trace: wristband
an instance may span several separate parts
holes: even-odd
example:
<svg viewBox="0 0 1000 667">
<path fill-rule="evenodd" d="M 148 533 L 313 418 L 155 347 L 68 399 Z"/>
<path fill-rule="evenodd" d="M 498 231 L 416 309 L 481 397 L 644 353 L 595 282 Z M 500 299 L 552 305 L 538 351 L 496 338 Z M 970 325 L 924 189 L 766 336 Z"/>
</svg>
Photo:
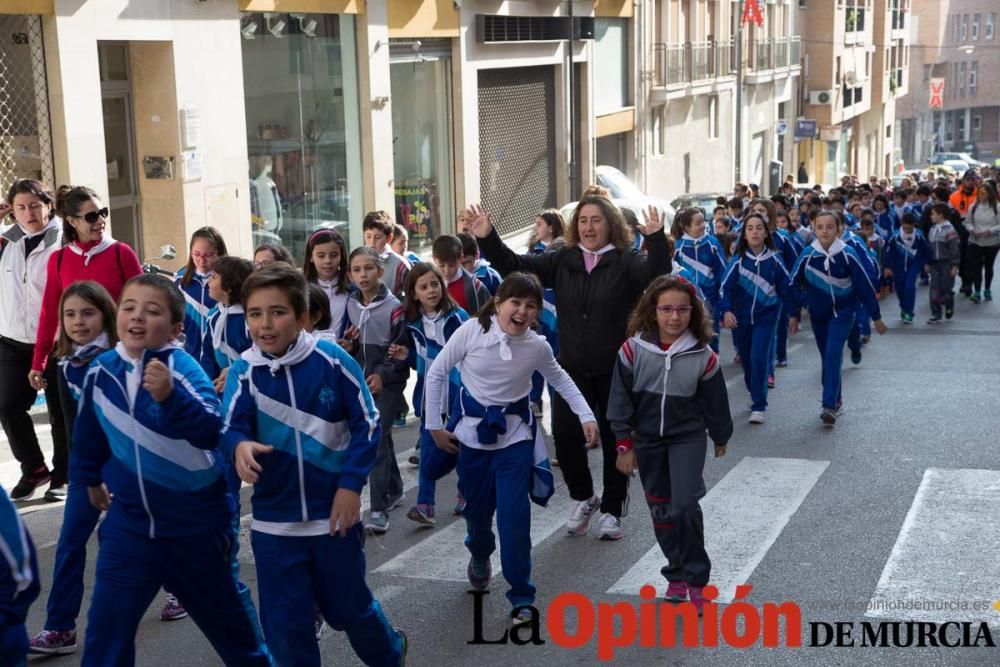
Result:
<svg viewBox="0 0 1000 667">
<path fill-rule="evenodd" d="M 631 440 L 627 439 L 622 440 L 618 440 L 616 444 L 616 451 L 620 454 L 625 454 L 633 450 L 633 444 Z"/>
</svg>

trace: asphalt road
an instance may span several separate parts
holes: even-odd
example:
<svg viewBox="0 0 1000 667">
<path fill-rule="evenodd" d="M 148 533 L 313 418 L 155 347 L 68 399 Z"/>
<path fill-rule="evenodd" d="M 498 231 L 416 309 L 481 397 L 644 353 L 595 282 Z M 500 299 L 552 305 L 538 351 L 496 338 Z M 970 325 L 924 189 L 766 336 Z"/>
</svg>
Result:
<svg viewBox="0 0 1000 667">
<path fill-rule="evenodd" d="M 919 288 L 916 324 L 904 328 L 893 297 L 882 304 L 891 332 L 867 345 L 861 366 L 844 366 L 845 412 L 833 431 L 820 425 L 819 357 L 808 328 L 791 340 L 790 364 L 779 371 L 765 425 L 747 425 L 746 396 L 738 368 L 732 365 L 731 336 L 723 334 L 723 356 L 736 428 L 727 456 L 706 462 L 706 536 L 721 600 L 732 600 L 735 583 L 753 586 L 746 600 L 759 611 L 765 603 L 796 602 L 801 610 L 802 648 L 733 648 L 721 640 L 718 648 L 620 648 L 615 661 L 631 665 L 696 664 L 895 664 L 908 663 L 985 665 L 1000 662 L 996 648 L 808 647 L 811 623 L 854 622 L 852 639 L 861 644 L 861 623 L 900 620 L 970 621 L 991 623 L 993 640 L 1000 642 L 1000 612 L 987 607 L 1000 598 L 1000 561 L 996 558 L 1000 485 L 996 421 L 1000 381 L 1000 302 L 971 306 L 962 299 L 952 323 L 927 326 L 926 288 Z M 454 497 L 454 477 L 439 483 L 439 525 L 431 530 L 416 528 L 404 517 L 417 492 L 410 488 L 403 508 L 393 511 L 389 534 L 367 540 L 368 580 L 394 624 L 409 633 L 411 665 L 572 665 L 597 663 L 597 635 L 576 650 L 557 646 L 542 620 L 542 645 L 473 645 L 473 597 L 466 592 L 463 527 L 448 510 Z M 631 511 L 623 521 L 626 537 L 617 543 L 564 535 L 569 502 L 561 487 L 548 510 L 533 513 L 533 574 L 542 615 L 555 596 L 572 590 L 596 602 L 622 602 L 638 610 L 638 586 L 657 579 L 658 555 L 638 480 L 633 480 Z M 139 665 L 215 665 L 219 661 L 192 621 L 159 622 L 159 600 L 142 623 L 137 640 Z M 29 616 L 29 632 L 40 630 L 62 512 L 56 504 L 23 503 L 26 523 L 39 549 L 44 591 Z M 497 567 L 491 594 L 484 599 L 484 636 L 498 639 L 506 624 L 505 582 Z M 325 665 L 358 665 L 344 635 L 328 630 L 320 643 Z M 244 535 L 241 553 L 244 580 L 255 590 L 253 559 Z M 0 481 L 7 486 L 16 475 L 4 442 Z M 416 439 L 413 422 L 395 437 L 400 452 Z M 946 610 L 884 610 L 890 604 L 915 602 Z M 56 667 L 78 664 L 79 655 L 35 661 Z M 955 609 L 974 602 L 987 608 L 976 611 Z M 568 633 L 576 633 L 575 614 L 569 613 Z M 597 453 L 591 455 L 591 470 L 600 470 Z M 413 469 L 403 466 L 411 485 L 416 480 Z"/>
</svg>

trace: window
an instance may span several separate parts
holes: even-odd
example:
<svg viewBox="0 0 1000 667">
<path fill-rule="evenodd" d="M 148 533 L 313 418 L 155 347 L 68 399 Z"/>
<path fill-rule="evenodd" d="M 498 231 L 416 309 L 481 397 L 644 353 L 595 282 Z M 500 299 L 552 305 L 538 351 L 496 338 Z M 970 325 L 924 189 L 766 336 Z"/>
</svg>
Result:
<svg viewBox="0 0 1000 667">
<path fill-rule="evenodd" d="M 964 42 L 967 38 L 968 32 L 968 21 L 969 17 L 967 14 L 963 14 L 961 18 L 959 40 Z"/>
<path fill-rule="evenodd" d="M 957 127 L 956 132 L 956 139 L 959 141 L 966 141 L 968 138 L 966 134 L 965 117 L 964 112 L 958 112 L 956 115 L 956 123 Z"/>
<path fill-rule="evenodd" d="M 718 96 L 714 95 L 709 97 L 709 139 L 719 139 L 719 113 Z"/>
<path fill-rule="evenodd" d="M 969 66 L 969 83 L 968 85 L 970 97 L 976 97 L 978 66 L 978 61 L 972 61 Z"/>
<path fill-rule="evenodd" d="M 996 13 L 991 13 L 986 15 L 985 19 L 984 34 L 984 39 L 988 40 L 992 40 L 994 37 L 994 26 L 996 18 Z"/>
<path fill-rule="evenodd" d="M 977 13 L 973 15 L 971 35 L 971 39 L 975 41 L 979 40 L 979 30 L 981 15 Z"/>
<path fill-rule="evenodd" d="M 945 115 L 945 142 L 950 143 L 954 141 L 954 119 L 953 114 L 949 113 Z"/>
<path fill-rule="evenodd" d="M 630 106 L 629 93 L 629 58 L 628 19 L 596 19 L 594 25 L 594 46 L 595 80 L 601 82 L 594 95 L 595 110 L 598 114 Z"/>
<path fill-rule="evenodd" d="M 923 70 L 923 83 L 929 83 L 931 73 L 933 65 L 924 65 Z"/>
<path fill-rule="evenodd" d="M 976 113 L 971 116 L 971 140 L 982 140 L 982 117 L 980 113 Z"/>
<path fill-rule="evenodd" d="M 885 137 L 887 138 L 891 138 L 892 136 L 892 127 L 891 125 L 887 125 L 885 129 Z"/>
<path fill-rule="evenodd" d="M 962 62 L 959 66 L 959 75 L 958 79 L 959 91 L 959 97 L 965 98 L 966 63 Z"/>
</svg>

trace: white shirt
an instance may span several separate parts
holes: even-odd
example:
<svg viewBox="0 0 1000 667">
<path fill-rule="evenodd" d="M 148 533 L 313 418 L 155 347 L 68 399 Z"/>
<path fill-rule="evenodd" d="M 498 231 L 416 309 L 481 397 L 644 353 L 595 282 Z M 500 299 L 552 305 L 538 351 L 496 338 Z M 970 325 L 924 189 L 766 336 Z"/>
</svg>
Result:
<svg viewBox="0 0 1000 667">
<path fill-rule="evenodd" d="M 428 370 L 426 380 L 426 429 L 431 430 L 443 429 L 442 415 L 449 371 L 458 364 L 463 386 L 474 399 L 484 406 L 505 406 L 523 398 L 530 393 L 532 373 L 537 370 L 564 399 L 583 424 L 596 419 L 576 385 L 554 358 L 551 349 L 543 337 L 530 330 L 520 336 L 512 337 L 504 333 L 494 317 L 490 332 L 484 332 L 478 319 L 470 319 L 457 329 Z M 522 441 L 533 439 L 530 426 L 518 417 L 507 415 L 507 432 L 498 436 L 496 444 L 486 445 L 479 443 L 476 428 L 481 419 L 464 416 L 454 431 L 456 436 L 465 446 L 477 449 L 497 450 Z"/>
<path fill-rule="evenodd" d="M 339 291 L 337 287 L 337 278 L 331 281 L 326 281 L 321 279 L 317 279 L 317 283 L 327 295 L 331 314 L 331 327 L 329 330 L 335 333 L 339 333 L 339 329 L 345 313 L 349 296 L 349 290 Z"/>
</svg>

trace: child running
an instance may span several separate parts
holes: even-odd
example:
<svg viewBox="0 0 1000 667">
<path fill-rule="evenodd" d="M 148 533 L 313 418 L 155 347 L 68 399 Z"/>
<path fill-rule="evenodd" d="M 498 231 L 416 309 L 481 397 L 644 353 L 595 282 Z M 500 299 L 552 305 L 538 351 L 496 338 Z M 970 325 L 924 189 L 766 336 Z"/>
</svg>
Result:
<svg viewBox="0 0 1000 667">
<path fill-rule="evenodd" d="M 802 253 L 790 274 L 790 283 L 797 290 L 793 300 L 797 310 L 803 303 L 808 307 L 813 330 L 822 361 L 822 409 L 820 417 L 825 426 L 833 427 L 843 408 L 841 371 L 844 347 L 857 315 L 859 304 L 865 308 L 879 334 L 884 334 L 888 329 L 882 320 L 873 284 L 865 261 L 858 256 L 857 251 L 842 240 L 841 218 L 836 212 L 823 210 L 816 215 L 812 226 L 817 238 Z M 791 336 L 797 333 L 799 321 L 797 312 L 790 317 L 789 328 Z"/>
<path fill-rule="evenodd" d="M 930 275 L 930 287 L 929 291 L 930 305 L 932 315 L 927 323 L 934 324 L 942 321 L 942 306 L 945 318 L 950 320 L 954 313 L 954 281 L 959 272 L 961 253 L 959 234 L 948 219 L 950 206 L 938 201 L 930 206 L 930 216 L 932 223 L 929 234 L 929 258 L 925 271 Z"/>
<path fill-rule="evenodd" d="M 884 265 L 883 273 L 886 278 L 892 278 L 895 290 L 901 309 L 901 318 L 904 324 L 912 324 L 914 316 L 917 280 L 920 273 L 929 260 L 929 246 L 921 231 L 916 228 L 917 220 L 911 211 L 907 210 L 899 218 L 900 226 L 885 245 L 883 256 Z"/>
<path fill-rule="evenodd" d="M 513 272 L 503 280 L 494 299 L 473 319 L 460 326 L 436 358 L 427 374 L 425 404 L 426 426 L 438 448 L 458 457 L 459 482 L 467 504 L 464 512 L 468 532 L 465 543 L 471 555 L 466 574 L 473 589 L 484 590 L 492 578 L 491 554 L 497 549 L 492 524 L 495 513 L 501 545 L 500 557 L 503 573 L 510 586 L 507 597 L 512 606 L 511 621 L 514 626 L 530 622 L 536 589 L 531 579 L 530 499 L 544 506 L 553 491 L 552 474 L 528 403 L 532 371 L 539 370 L 579 417 L 588 447 L 599 441 L 596 419 L 573 381 L 557 362 L 544 339 L 531 330 L 542 306 L 542 286 L 534 275 Z M 447 431 L 441 416 L 445 414 L 450 372 L 460 363 L 463 387 Z"/>
<path fill-rule="evenodd" d="M 235 257 L 222 257 L 217 263 L 214 271 L 208 282 L 209 296 L 218 303 L 209 312 L 207 338 L 203 346 L 214 351 L 216 367 L 220 369 L 218 376 L 214 378 L 213 385 L 217 393 L 222 394 L 228 369 L 251 344 L 241 300 L 241 291 L 243 283 L 254 270 L 253 264 L 247 260 Z"/>
<path fill-rule="evenodd" d="M 691 270 L 696 278 L 695 284 L 704 295 L 709 308 L 713 330 L 717 335 L 719 328 L 719 301 L 720 284 L 726 269 L 725 252 L 717 239 L 706 232 L 706 224 L 704 214 L 700 208 L 690 207 L 679 211 L 674 220 L 672 234 L 676 241 L 674 260 Z M 718 351 L 718 341 L 716 337 L 711 343 L 712 350 Z M 743 207 L 740 200 L 738 206 Z"/>
<path fill-rule="evenodd" d="M 764 424 L 767 403 L 772 343 L 783 302 L 788 299 L 788 273 L 781 257 L 776 250 L 764 215 L 752 211 L 746 215 L 734 258 L 722 282 L 721 310 L 724 314 L 723 326 L 733 330 L 734 340 L 743 370 L 745 385 L 751 396 L 749 424 Z"/>
<path fill-rule="evenodd" d="M 371 533 L 382 534 L 388 530 L 389 523 L 388 512 L 398 506 L 403 498 L 403 482 L 396 458 L 392 436 L 393 422 L 401 402 L 409 371 L 406 363 L 389 356 L 390 345 L 405 345 L 406 329 L 403 307 L 397 299 L 381 281 L 383 272 L 378 253 L 372 247 L 359 247 L 350 254 L 349 263 L 352 280 L 357 289 L 352 293 L 348 302 L 342 338 L 346 347 L 362 367 L 367 385 L 375 399 L 381 421 L 381 437 L 370 479 L 371 510 L 365 526 Z"/>
<path fill-rule="evenodd" d="M 209 378 L 215 378 L 219 372 L 212 349 L 202 348 L 208 331 L 207 317 L 209 312 L 217 303 L 209 294 L 207 282 L 219 258 L 228 254 L 225 242 L 218 230 L 212 227 L 202 227 L 193 233 L 190 241 L 188 262 L 177 274 L 176 283 L 185 297 L 184 340 L 184 348 L 201 366 Z"/>
<path fill-rule="evenodd" d="M 68 654 L 77 651 L 76 622 L 82 604 L 87 543 L 102 513 L 90 504 L 86 486 L 75 477 L 69 483 L 62 524 L 56 550 L 54 570 L 47 605 L 47 616 L 44 629 L 31 639 L 31 654 Z M 115 329 L 116 307 L 111 296 L 104 287 L 94 281 L 78 281 L 70 285 L 63 293 L 59 307 L 60 317 L 59 337 L 54 355 L 59 359 L 64 382 L 60 384 L 60 389 L 65 388 L 62 405 L 68 436 L 72 439 L 72 428 L 85 377 L 92 360 L 115 345 L 118 339 Z"/>
<path fill-rule="evenodd" d="M 337 231 L 322 229 L 313 233 L 307 241 L 303 271 L 307 282 L 319 285 L 327 295 L 331 317 L 331 326 L 334 332 L 339 332 L 343 320 L 351 287 L 348 272 L 348 254 L 343 237 Z"/>
<path fill-rule="evenodd" d="M 130 280 L 124 289 L 117 318 L 118 345 L 94 359 L 85 378 L 73 435 L 72 479 L 85 485 L 92 505 L 108 512 L 99 534 L 100 547 L 82 665 L 131 665 L 135 659 L 135 635 L 141 618 L 162 584 L 174 593 L 227 665 L 269 665 L 269 657 L 254 628 L 254 610 L 243 605 L 232 571 L 232 550 L 239 539 L 232 529 L 233 500 L 226 487 L 221 464 L 214 454 L 222 424 L 219 403 L 208 378 L 197 362 L 174 343 L 184 327 L 185 298 L 173 283 L 159 275 L 141 275 Z"/>
<path fill-rule="evenodd" d="M 420 432 L 419 491 L 416 505 L 409 510 L 407 517 L 420 525 L 431 527 L 435 526 L 435 492 L 436 482 L 455 468 L 457 457 L 436 447 L 426 428 L 425 401 L 425 379 L 429 368 L 452 335 L 468 318 L 468 314 L 454 303 L 444 286 L 444 279 L 432 264 L 418 262 L 410 271 L 406 288 L 406 315 L 408 339 L 405 346 L 391 345 L 389 353 L 398 359 L 407 359 L 418 375 L 413 395 L 414 410 L 421 420 Z M 460 389 L 459 370 L 454 369 L 450 372 L 446 414 L 450 414 Z M 460 497 L 459 512 L 464 504 Z"/>
<path fill-rule="evenodd" d="M 698 501 L 707 493 L 702 475 L 706 456 L 706 433 L 713 440 L 715 457 L 723 456 L 733 431 L 726 386 L 717 355 L 708 346 L 713 334 L 706 310 L 692 283 L 674 276 L 663 276 L 652 281 L 630 316 L 627 341 L 621 347 L 615 367 L 608 406 L 608 417 L 616 437 L 618 453 L 616 468 L 628 476 L 638 470 L 652 518 L 655 536 L 668 562 L 661 570 L 668 583 L 665 599 L 672 602 L 691 601 L 701 615 L 704 603 L 703 589 L 710 579 L 711 563 L 705 547 L 703 516 Z"/>
<path fill-rule="evenodd" d="M 257 567 L 262 625 L 277 664 L 316 667 L 321 664 L 314 623 L 314 604 L 332 627 L 345 630 L 356 653 L 368 665 L 400 666 L 405 658 L 406 636 L 393 628 L 365 583 L 364 533 L 360 521 L 360 493 L 371 470 L 379 440 L 379 417 L 360 366 L 340 347 L 328 340 L 321 340 L 303 331 L 308 317 L 306 280 L 291 267 L 271 266 L 256 272 L 243 284 L 243 300 L 254 346 L 231 367 L 224 396 L 225 416 L 221 447 L 233 457 L 242 480 L 253 485 L 251 541 Z"/>
<path fill-rule="evenodd" d="M 432 245 L 432 254 L 433 262 L 444 278 L 449 293 L 456 304 L 468 313 L 478 313 L 482 306 L 489 302 L 491 294 L 481 282 L 462 268 L 463 250 L 462 243 L 456 236 L 442 235 L 435 239 Z"/>
</svg>

